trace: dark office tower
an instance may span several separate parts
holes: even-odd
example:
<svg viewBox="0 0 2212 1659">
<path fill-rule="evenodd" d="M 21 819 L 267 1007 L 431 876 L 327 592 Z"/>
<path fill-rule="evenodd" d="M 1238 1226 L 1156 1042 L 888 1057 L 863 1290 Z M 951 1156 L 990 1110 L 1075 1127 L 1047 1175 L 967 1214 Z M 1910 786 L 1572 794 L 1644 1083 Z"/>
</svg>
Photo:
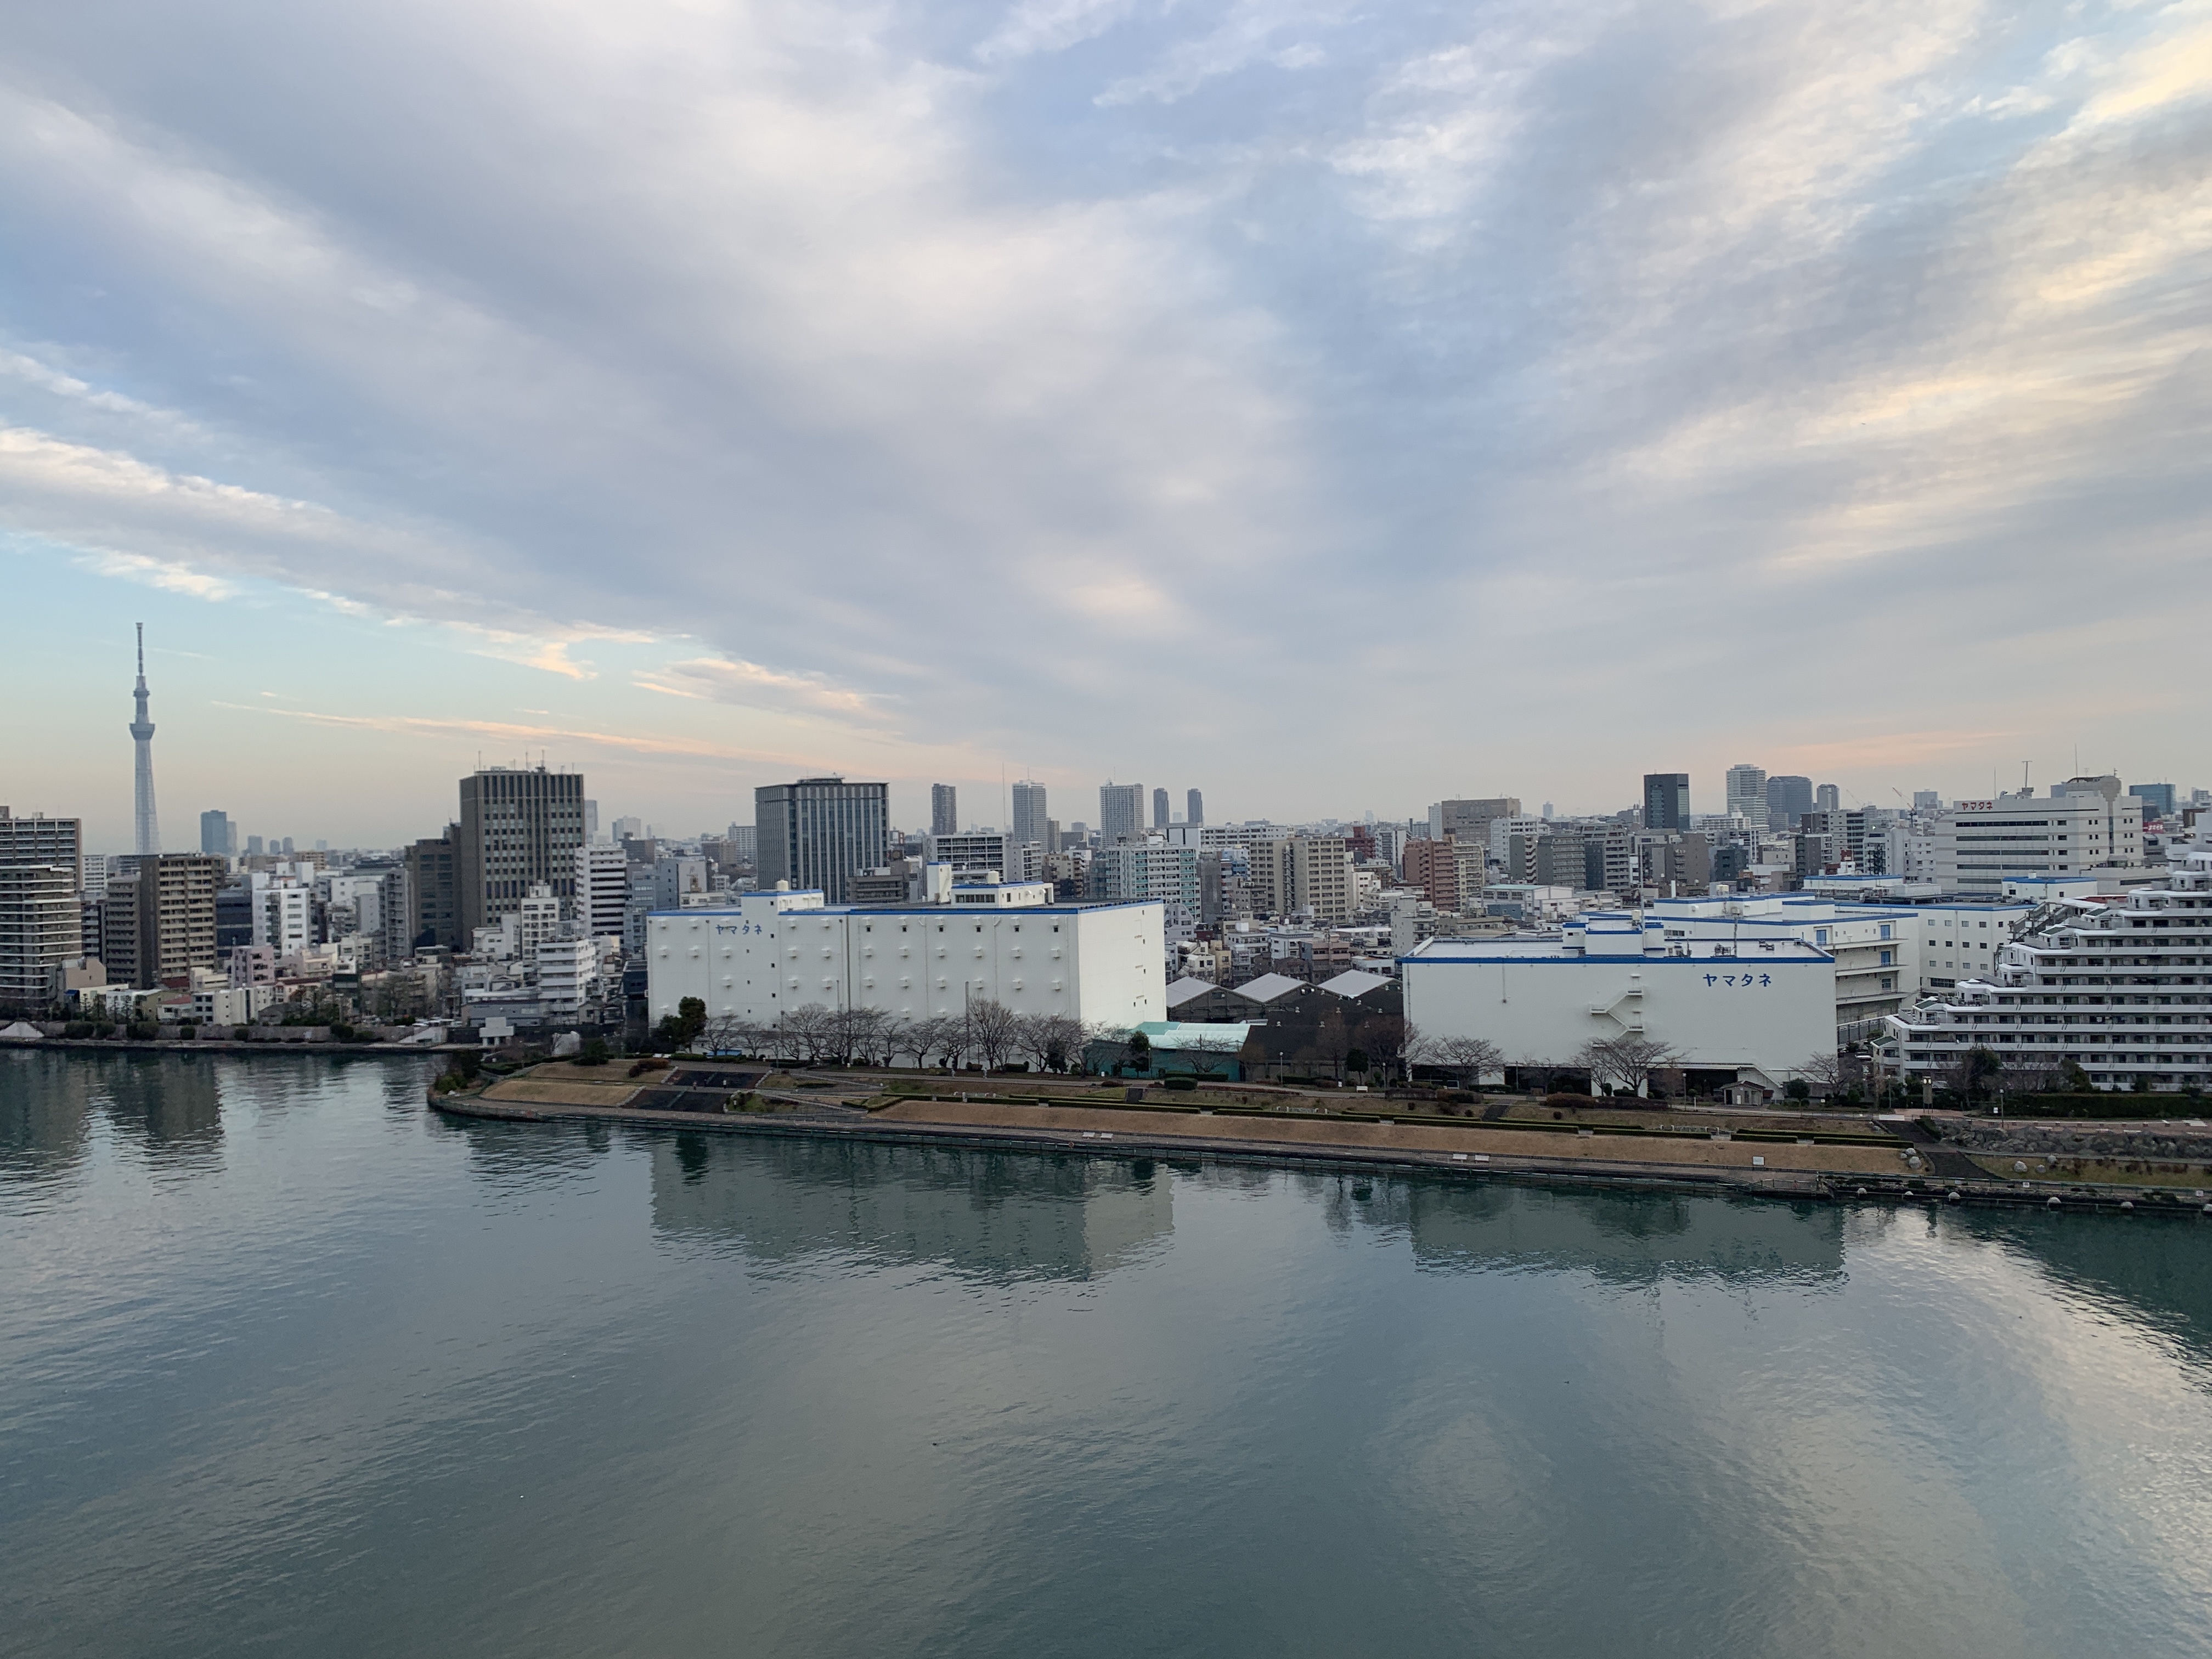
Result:
<svg viewBox="0 0 2212 1659">
<path fill-rule="evenodd" d="M 228 857 L 235 854 L 237 841 L 235 828 L 228 819 L 226 811 L 209 811 L 200 814 L 200 851 L 206 854 Z"/>
<path fill-rule="evenodd" d="M 1840 790 L 1838 786 L 1832 784 L 1823 784 L 1817 787 L 1814 810 L 1817 811 L 1840 811 Z"/>
<path fill-rule="evenodd" d="M 1203 796 L 1200 789 L 1193 788 L 1188 791 L 1186 822 L 1193 826 L 1205 823 Z"/>
<path fill-rule="evenodd" d="M 491 768 L 459 781 L 459 833 L 453 846 L 458 942 L 465 950 L 472 943 L 476 928 L 496 924 L 502 915 L 517 910 L 532 884 L 545 883 L 557 897 L 574 897 L 576 848 L 583 842 L 584 780 L 580 775 L 539 768 Z"/>
<path fill-rule="evenodd" d="M 404 850 L 401 886 L 403 890 L 401 925 L 405 933 L 399 948 L 410 952 L 440 945 L 458 950 L 461 944 L 455 871 L 455 849 L 462 831 L 458 824 L 450 826 L 445 837 L 420 839 Z"/>
<path fill-rule="evenodd" d="M 1767 821 L 1770 831 L 1795 831 L 1802 817 L 1814 811 L 1813 786 L 1809 778 L 1796 775 L 1770 775 L 1766 781 Z"/>
<path fill-rule="evenodd" d="M 1012 787 L 1012 833 L 1014 844 L 1019 846 L 1033 842 L 1045 843 L 1044 850 L 1048 853 L 1058 850 L 1048 842 L 1047 787 L 1032 781 L 1016 781 Z"/>
<path fill-rule="evenodd" d="M 761 887 L 772 889 L 781 881 L 798 890 L 819 889 L 830 904 L 848 902 L 852 880 L 860 872 L 883 864 L 888 843 L 888 785 L 881 782 L 854 783 L 832 775 L 761 787 L 756 790 L 757 881 Z"/>
<path fill-rule="evenodd" d="M 1691 822 L 1689 774 L 1645 774 L 1644 779 L 1644 828 L 1649 831 L 1663 830 L 1678 831 L 1689 830 Z"/>
<path fill-rule="evenodd" d="M 934 836 L 949 836 L 959 833 L 956 787 L 949 784 L 933 784 L 931 792 L 931 833 Z"/>
<path fill-rule="evenodd" d="M 1164 830 L 1170 824 L 1170 793 L 1164 787 L 1153 790 L 1152 801 L 1153 828 Z"/>
<path fill-rule="evenodd" d="M 192 969 L 214 969 L 216 957 L 216 890 L 227 866 L 223 859 L 201 854 L 175 854 L 134 858 L 133 867 L 110 878 L 105 909 L 100 953 L 109 982 L 146 989 L 189 983 Z"/>
</svg>

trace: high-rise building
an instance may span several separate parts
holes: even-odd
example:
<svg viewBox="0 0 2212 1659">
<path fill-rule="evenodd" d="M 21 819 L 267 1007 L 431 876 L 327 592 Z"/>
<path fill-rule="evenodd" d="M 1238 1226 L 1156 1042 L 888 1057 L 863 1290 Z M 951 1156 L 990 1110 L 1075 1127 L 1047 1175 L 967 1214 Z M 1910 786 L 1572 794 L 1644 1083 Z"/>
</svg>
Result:
<svg viewBox="0 0 2212 1659">
<path fill-rule="evenodd" d="M 1839 786 L 1832 784 L 1820 784 L 1814 790 L 1814 811 L 1833 811 L 1841 810 Z"/>
<path fill-rule="evenodd" d="M 1156 787 L 1152 795 L 1152 827 L 1157 830 L 1164 830 L 1169 827 L 1171 817 L 1169 793 L 1165 787 Z"/>
<path fill-rule="evenodd" d="M 758 848 L 757 880 L 759 886 L 772 890 L 780 880 L 793 890 L 820 890 L 829 903 L 846 903 L 854 876 L 883 863 L 888 847 L 888 785 L 881 782 L 853 782 L 829 775 L 756 789 L 756 826 Z"/>
<path fill-rule="evenodd" d="M 1050 853 L 1058 850 L 1047 842 L 1048 809 L 1046 787 L 1031 781 L 1021 781 L 1012 785 L 1012 832 L 1014 843 L 1018 846 L 1032 842 L 1045 843 L 1045 851 Z"/>
<path fill-rule="evenodd" d="M 2142 801 L 2146 818 L 2171 818 L 2176 811 L 2176 787 L 2169 782 L 2128 785 L 2128 793 Z"/>
<path fill-rule="evenodd" d="M 1644 827 L 1648 830 L 1683 831 L 1691 828 L 1690 779 L 1686 773 L 1644 775 Z"/>
<path fill-rule="evenodd" d="M 1915 790 L 1911 799 L 1912 808 L 1915 811 L 1940 810 L 1942 805 L 1940 792 L 1929 790 Z"/>
<path fill-rule="evenodd" d="M 931 833 L 937 836 L 956 835 L 959 829 L 956 786 L 947 784 L 933 784 L 931 790 Z"/>
<path fill-rule="evenodd" d="M 137 624 L 137 675 L 134 693 L 136 716 L 130 728 L 135 748 L 134 792 L 135 817 L 135 852 L 141 857 L 157 854 L 161 851 L 155 802 L 151 744 L 156 728 L 149 717 L 149 694 L 143 671 L 143 623 Z"/>
<path fill-rule="evenodd" d="M 80 955 L 82 925 L 75 870 L 63 865 L 0 865 L 0 1006 L 37 1007 L 48 1001 L 56 969 L 64 963 Z"/>
<path fill-rule="evenodd" d="M 145 988 L 189 982 L 191 969 L 216 967 L 216 892 L 227 868 L 224 860 L 204 854 L 175 854 L 133 859 L 132 867 L 111 875 L 103 918 L 101 954 L 109 982 Z"/>
<path fill-rule="evenodd" d="M 1200 825 L 1205 823 L 1203 796 L 1201 791 L 1196 788 L 1191 788 L 1187 793 L 1186 822 L 1190 824 Z"/>
<path fill-rule="evenodd" d="M 584 802 L 584 828 L 585 838 L 587 842 L 594 842 L 599 841 L 599 805 L 596 799 L 586 799 Z"/>
<path fill-rule="evenodd" d="M 461 832 L 459 825 L 450 825 L 444 837 L 419 839 L 403 854 L 406 911 L 402 930 L 393 948 L 406 951 L 441 946 L 459 950 L 461 942 L 455 851 Z"/>
<path fill-rule="evenodd" d="M 55 818 L 39 815 L 27 817 L 13 817 L 6 806 L 0 805 L 0 866 L 56 866 L 69 871 L 73 890 L 83 890 L 87 884 L 81 819 Z"/>
<path fill-rule="evenodd" d="M 1119 785 L 1109 782 L 1100 787 L 1100 844 L 1111 846 L 1124 839 L 1141 840 L 1144 831 L 1145 787 L 1140 784 Z"/>
<path fill-rule="evenodd" d="M 2002 891 L 2007 878 L 2064 877 L 2100 866 L 2131 866 L 2142 864 L 2142 801 L 2123 792 L 2118 777 L 2070 781 L 2090 787 L 2056 787 L 2050 798 L 2039 799 L 2025 790 L 2017 794 L 2000 794 L 1991 802 L 1960 803 L 1940 817 L 1936 827 L 1935 878 L 1953 891 L 1980 896 Z"/>
<path fill-rule="evenodd" d="M 1729 768 L 1726 774 L 1725 810 L 1729 815 L 1743 817 L 1750 830 L 1762 833 L 1768 826 L 1765 769 L 1747 763 Z"/>
<path fill-rule="evenodd" d="M 644 827 L 641 818 L 630 815 L 614 818 L 612 827 L 613 839 L 618 842 L 643 839 Z"/>
<path fill-rule="evenodd" d="M 583 843 L 583 777 L 575 772 L 557 772 L 541 767 L 485 769 L 459 781 L 459 835 L 453 848 L 459 943 L 465 949 L 477 932 L 517 908 L 532 884 L 546 884 L 559 899 L 574 899 L 574 849 Z"/>
<path fill-rule="evenodd" d="M 264 839 L 259 836 L 246 836 L 246 852 L 248 857 L 258 857 L 264 854 Z"/>
<path fill-rule="evenodd" d="M 222 811 L 207 811 L 200 815 L 200 850 L 203 854 L 227 857 L 236 856 L 238 838 L 236 827 Z"/>
<path fill-rule="evenodd" d="M 1768 777 L 1765 786 L 1768 828 L 1778 832 L 1794 832 L 1803 817 L 1815 809 L 1812 781 L 1805 776 L 1784 775 Z"/>
</svg>

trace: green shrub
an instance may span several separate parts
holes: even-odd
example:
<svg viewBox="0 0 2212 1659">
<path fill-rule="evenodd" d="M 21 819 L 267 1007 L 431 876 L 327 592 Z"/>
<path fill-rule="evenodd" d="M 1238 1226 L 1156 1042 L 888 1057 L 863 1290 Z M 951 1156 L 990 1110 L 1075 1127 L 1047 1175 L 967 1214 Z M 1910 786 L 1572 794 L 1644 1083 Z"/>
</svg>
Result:
<svg viewBox="0 0 2212 1659">
<path fill-rule="evenodd" d="M 574 1063 L 584 1066 L 598 1066 L 608 1064 L 611 1056 L 610 1047 L 604 1038 L 595 1036 L 586 1040 L 581 1046 Z"/>
<path fill-rule="evenodd" d="M 135 1042 L 153 1042 L 158 1036 L 156 1025 L 149 1023 L 133 1022 L 125 1026 L 125 1034 L 129 1040 Z"/>
<path fill-rule="evenodd" d="M 68 1038 L 74 1039 L 88 1038 L 94 1034 L 94 1027 L 92 1023 L 85 1021 L 70 1022 L 65 1027 L 64 1036 Z"/>
<path fill-rule="evenodd" d="M 356 1028 L 348 1024 L 333 1023 L 329 1028 L 332 1040 L 342 1042 L 351 1042 L 356 1040 Z"/>
<path fill-rule="evenodd" d="M 1177 1091 L 1194 1091 L 1198 1085 L 1195 1079 L 1188 1077 L 1173 1077 L 1164 1079 L 1164 1085 L 1167 1090 Z"/>
</svg>

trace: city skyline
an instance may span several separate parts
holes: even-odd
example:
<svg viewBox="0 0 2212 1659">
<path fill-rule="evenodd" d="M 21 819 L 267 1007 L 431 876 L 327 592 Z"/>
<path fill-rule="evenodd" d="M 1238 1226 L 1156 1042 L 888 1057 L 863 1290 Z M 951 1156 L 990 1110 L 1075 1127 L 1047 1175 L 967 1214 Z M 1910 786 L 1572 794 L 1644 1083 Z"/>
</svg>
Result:
<svg viewBox="0 0 2212 1659">
<path fill-rule="evenodd" d="M 264 696 L 268 736 L 244 757 L 221 752 L 219 720 L 197 727 L 178 714 L 176 696 L 162 727 L 166 786 L 189 817 L 225 811 L 241 845 L 246 836 L 291 836 L 301 845 L 402 846 L 444 823 L 441 778 L 478 765 L 537 765 L 546 760 L 557 769 L 590 770 L 608 823 L 628 815 L 686 836 L 744 821 L 754 787 L 836 769 L 759 765 L 748 770 L 727 756 L 684 752 L 661 733 L 585 732 L 520 722 L 331 717 Z M 8 784 L 17 810 L 82 817 L 88 847 L 96 850 L 135 851 L 127 732 L 99 765 L 101 732 L 114 727 L 90 696 L 56 708 L 61 735 L 52 745 L 47 765 L 17 767 Z M 1473 787 L 1444 787 L 1440 769 L 1426 793 L 1351 804 L 1330 779 L 1302 779 L 1298 789 L 1263 786 L 1259 799 L 1272 805 L 1208 805 L 1213 821 L 1419 818 L 1434 800 L 1478 795 Z M 1557 780 L 1557 787 L 1524 787 L 1524 799 L 1551 795 L 1561 817 L 1607 815 L 1641 803 L 1648 768 L 1603 773 L 1600 786 L 1559 762 L 1536 774 Z M 1833 774 L 1800 769 L 1816 787 L 1837 784 L 1849 804 L 1905 809 L 1935 769 L 1852 769 Z M 844 776 L 888 780 L 892 822 L 918 830 L 931 824 L 931 793 L 943 774 L 907 768 L 844 769 Z M 2120 775 L 2129 783 L 2170 781 L 2188 787 L 2194 778 L 2165 776 L 2172 767 L 2100 763 L 2069 748 L 2063 754 L 2029 759 L 2027 782 L 2039 789 L 2079 773 Z M 951 787 L 969 792 L 963 827 L 1011 827 L 1012 782 L 991 775 L 957 780 Z M 321 763 L 345 793 L 366 750 L 389 769 L 389 779 L 350 813 L 331 803 L 329 785 L 301 786 L 301 768 Z M 1730 758 L 1689 768 L 1692 812 L 1717 814 L 1725 809 L 1725 771 L 1743 763 L 1741 744 L 1723 735 L 1712 752 Z M 1984 799 L 2022 786 L 2020 761 L 1936 789 L 1944 800 Z M 1108 775 L 1075 766 L 1027 767 L 1063 800 L 1089 800 Z M 189 688 L 209 653 L 146 647 Z M 517 744 L 508 753 L 484 742 L 488 735 L 567 740 L 565 755 L 550 744 Z M 1769 776 L 1826 745 L 1771 750 Z M 1151 824 L 1156 790 L 1146 783 L 1141 815 Z M 24 747 L 56 737 L 55 726 L 25 735 Z M 1223 793 L 1210 781 L 1198 788 L 1211 802 Z M 1484 780 L 1485 787 L 1516 784 L 1519 779 Z M 1169 789 L 1171 801 L 1188 793 L 1180 781 Z M 225 711 L 225 699 L 208 698 L 206 707 Z M 419 799 L 410 817 L 397 800 Z"/>
</svg>

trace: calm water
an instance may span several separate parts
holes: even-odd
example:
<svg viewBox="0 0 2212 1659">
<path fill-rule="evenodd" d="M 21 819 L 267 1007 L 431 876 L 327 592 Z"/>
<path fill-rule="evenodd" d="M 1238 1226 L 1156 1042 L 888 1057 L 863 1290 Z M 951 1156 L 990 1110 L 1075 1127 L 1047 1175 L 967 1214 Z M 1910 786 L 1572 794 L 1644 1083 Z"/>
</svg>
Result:
<svg viewBox="0 0 2212 1659">
<path fill-rule="evenodd" d="M 421 1062 L 147 1060 L 12 1053 L 0 1059 L 0 1642 L 9 1654 L 1008 1655 L 2054 1655 L 2212 1653 L 2212 1224 L 1834 1211 L 1152 1164 L 441 1122 L 420 1108 Z"/>
</svg>

